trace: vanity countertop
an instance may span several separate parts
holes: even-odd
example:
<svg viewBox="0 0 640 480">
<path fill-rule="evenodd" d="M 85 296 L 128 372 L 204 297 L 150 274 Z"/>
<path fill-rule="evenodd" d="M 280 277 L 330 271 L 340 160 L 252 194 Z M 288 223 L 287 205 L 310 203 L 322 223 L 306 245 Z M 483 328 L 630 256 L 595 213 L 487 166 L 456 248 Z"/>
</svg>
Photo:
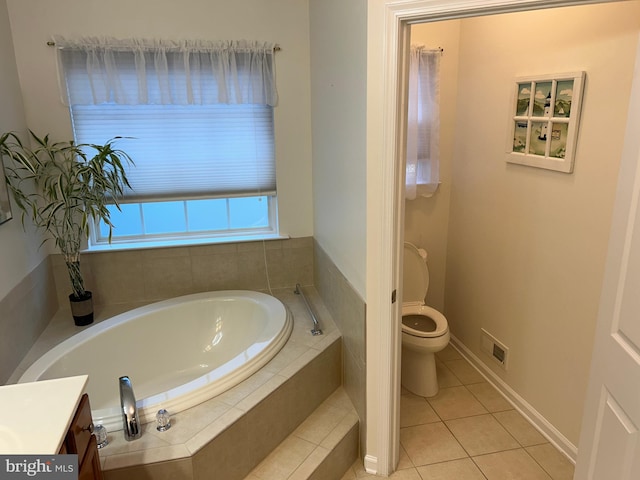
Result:
<svg viewBox="0 0 640 480">
<path fill-rule="evenodd" d="M 88 375 L 79 376 L 25 383 L 0 386 L 0 454 L 57 454 L 61 447 L 88 380 Z"/>
</svg>

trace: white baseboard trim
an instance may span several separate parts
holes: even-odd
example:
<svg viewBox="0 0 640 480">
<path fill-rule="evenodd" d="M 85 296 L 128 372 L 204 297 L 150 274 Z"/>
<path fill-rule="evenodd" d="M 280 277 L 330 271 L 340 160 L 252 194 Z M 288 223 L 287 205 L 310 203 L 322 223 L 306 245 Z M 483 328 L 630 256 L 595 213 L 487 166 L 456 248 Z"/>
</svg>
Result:
<svg viewBox="0 0 640 480">
<path fill-rule="evenodd" d="M 497 375 L 478 357 L 452 334 L 451 337 L 451 345 L 485 377 L 485 379 L 497 389 L 529 422 L 574 464 L 576 463 L 577 453 L 577 447 L 572 443 L 532 406 Z"/>
<path fill-rule="evenodd" d="M 370 474 L 377 474 L 377 463 L 378 465 L 377 457 L 375 457 L 371 455 L 366 455 L 364 458 L 364 467 L 366 472 Z"/>
</svg>

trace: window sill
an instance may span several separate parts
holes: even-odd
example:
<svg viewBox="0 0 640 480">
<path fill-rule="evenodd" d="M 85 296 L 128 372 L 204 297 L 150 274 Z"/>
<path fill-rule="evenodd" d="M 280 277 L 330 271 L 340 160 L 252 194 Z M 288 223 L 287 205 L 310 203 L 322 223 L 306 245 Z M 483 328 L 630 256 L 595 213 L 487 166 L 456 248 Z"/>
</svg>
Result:
<svg viewBox="0 0 640 480">
<path fill-rule="evenodd" d="M 275 234 L 266 234 L 262 235 L 248 235 L 228 236 L 217 238 L 213 237 L 199 238 L 180 238 L 165 240 L 130 242 L 116 242 L 109 244 L 91 245 L 82 251 L 82 253 L 135 250 L 174 247 L 183 247 L 216 244 L 251 242 L 277 240 L 285 240 L 291 238 L 287 235 Z"/>
</svg>

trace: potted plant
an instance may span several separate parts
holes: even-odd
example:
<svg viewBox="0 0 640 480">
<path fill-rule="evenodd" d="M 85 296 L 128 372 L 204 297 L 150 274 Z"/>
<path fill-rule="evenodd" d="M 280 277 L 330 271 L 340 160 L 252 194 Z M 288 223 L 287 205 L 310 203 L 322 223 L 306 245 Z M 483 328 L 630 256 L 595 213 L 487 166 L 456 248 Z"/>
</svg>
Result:
<svg viewBox="0 0 640 480">
<path fill-rule="evenodd" d="M 30 131 L 33 149 L 23 143 L 17 134 L 11 132 L 0 135 L 0 162 L 6 156 L 10 161 L 6 166 L 6 180 L 17 206 L 22 210 L 23 224 L 26 215 L 37 228 L 49 234 L 65 261 L 72 286 L 72 292 L 69 296 L 75 323 L 80 326 L 92 323 L 93 319 L 92 293 L 86 289 L 80 267 L 80 254 L 83 243 L 87 237 L 91 221 L 102 220 L 109 228 L 109 241 L 111 237 L 112 224 L 107 204 L 114 204 L 119 208 L 118 201 L 122 196 L 124 188 L 129 186 L 124 167 L 133 162 L 125 152 L 114 148 L 114 138 L 103 145 L 76 144 L 72 141 L 60 142 L 51 142 L 48 135 L 41 138 Z"/>
</svg>

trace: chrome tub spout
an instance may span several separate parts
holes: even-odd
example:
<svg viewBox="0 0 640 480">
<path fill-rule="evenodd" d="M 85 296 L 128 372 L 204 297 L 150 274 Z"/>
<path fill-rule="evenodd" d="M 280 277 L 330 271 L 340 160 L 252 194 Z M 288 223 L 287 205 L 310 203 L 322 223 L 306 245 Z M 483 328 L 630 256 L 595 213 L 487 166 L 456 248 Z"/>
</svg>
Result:
<svg viewBox="0 0 640 480">
<path fill-rule="evenodd" d="M 121 403 L 123 418 L 123 427 L 125 440 L 130 441 L 137 439 L 141 436 L 141 425 L 138 416 L 136 401 L 130 379 L 128 376 L 123 376 L 119 378 L 120 399 Z"/>
</svg>

